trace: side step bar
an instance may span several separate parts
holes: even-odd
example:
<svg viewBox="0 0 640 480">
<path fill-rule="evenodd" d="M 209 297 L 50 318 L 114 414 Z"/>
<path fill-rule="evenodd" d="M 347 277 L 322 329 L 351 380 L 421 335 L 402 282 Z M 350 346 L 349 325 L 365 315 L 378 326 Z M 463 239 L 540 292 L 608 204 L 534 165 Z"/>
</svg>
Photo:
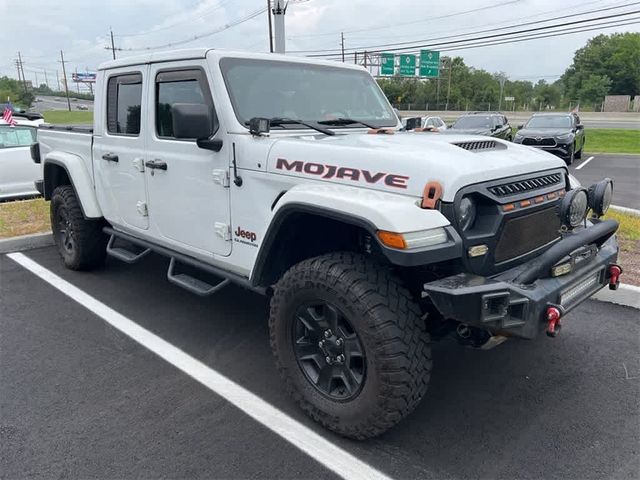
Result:
<svg viewBox="0 0 640 480">
<path fill-rule="evenodd" d="M 199 295 L 207 295 L 215 293 L 230 283 L 246 288 L 262 295 L 266 295 L 266 288 L 252 285 L 247 277 L 244 277 L 233 272 L 227 271 L 181 253 L 145 240 L 137 238 L 125 233 L 117 231 L 110 227 L 104 227 L 103 232 L 109 236 L 119 238 L 133 244 L 171 259 L 167 276 L 169 281 L 190 291 Z M 212 286 L 207 283 L 184 274 L 174 274 L 175 262 L 193 267 L 209 274 L 224 278 L 221 282 Z M 114 247 L 110 238 L 111 249 L 118 251 L 118 247 Z M 122 253 L 117 251 L 115 258 L 122 259 L 117 253 Z M 209 293 L 199 293 L 205 291 L 209 291 L 215 289 Z M 127 253 L 136 256 L 133 252 L 127 251 Z M 131 256 L 124 255 L 128 260 Z"/>
<path fill-rule="evenodd" d="M 167 277 L 168 281 L 193 293 L 202 296 L 207 296 L 215 293 L 229 284 L 230 282 L 228 278 L 221 280 L 220 282 L 213 286 L 201 280 L 186 274 L 175 274 L 174 271 L 176 260 L 173 256 L 170 261 Z"/>
<path fill-rule="evenodd" d="M 109 255 L 122 261 L 131 264 L 135 263 L 152 251 L 148 248 L 137 254 L 126 249 L 121 247 L 114 247 L 113 245 L 116 239 L 116 235 L 112 234 L 110 237 L 106 250 Z"/>
</svg>

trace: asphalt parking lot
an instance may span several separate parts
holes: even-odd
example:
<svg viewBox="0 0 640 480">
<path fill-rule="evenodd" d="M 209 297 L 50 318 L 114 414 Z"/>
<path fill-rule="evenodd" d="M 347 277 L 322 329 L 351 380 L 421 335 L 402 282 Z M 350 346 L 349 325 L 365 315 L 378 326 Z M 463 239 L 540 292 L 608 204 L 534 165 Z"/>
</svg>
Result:
<svg viewBox="0 0 640 480">
<path fill-rule="evenodd" d="M 608 177 L 614 179 L 614 187 L 613 204 L 629 208 L 640 209 L 640 155 L 614 154 L 592 154 L 585 152 L 580 160 L 575 160 L 570 168 L 570 172 L 586 187 L 601 179 Z"/>
<path fill-rule="evenodd" d="M 370 478 L 378 472 L 391 478 L 634 478 L 640 469 L 640 329 L 637 310 L 590 300 L 566 317 L 562 334 L 554 340 L 543 336 L 534 342 L 510 341 L 488 352 L 465 349 L 447 341 L 434 345 L 434 373 L 428 396 L 409 418 L 383 436 L 364 442 L 348 441 L 323 430 L 308 420 L 282 392 L 268 345 L 266 299 L 233 286 L 210 298 L 197 298 L 165 281 L 166 261 L 153 255 L 133 267 L 111 259 L 103 270 L 84 274 L 64 270 L 52 246 L 24 254 L 42 270 L 49 283 L 6 256 L 0 256 L 0 467 L 3 478 L 334 478 Z M 255 395 L 224 396 L 224 381 L 209 388 L 142 345 L 104 321 L 96 300 L 118 313 L 133 329 L 142 327 L 204 365 L 201 369 L 220 373 Z M 260 401 L 277 408 L 294 424 L 276 433 L 268 410 L 263 409 L 260 423 L 246 413 L 265 407 Z"/>
</svg>

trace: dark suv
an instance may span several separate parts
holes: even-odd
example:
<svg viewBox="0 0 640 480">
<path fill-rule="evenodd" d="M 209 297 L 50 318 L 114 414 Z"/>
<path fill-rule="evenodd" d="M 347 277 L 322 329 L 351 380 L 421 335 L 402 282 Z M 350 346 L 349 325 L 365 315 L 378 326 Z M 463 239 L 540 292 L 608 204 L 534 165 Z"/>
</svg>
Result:
<svg viewBox="0 0 640 480">
<path fill-rule="evenodd" d="M 524 125 L 520 125 L 513 142 L 543 149 L 564 159 L 567 165 L 571 165 L 575 158 L 581 158 L 585 142 L 585 132 L 577 113 L 536 113 Z"/>
<path fill-rule="evenodd" d="M 499 138 L 510 141 L 512 140 L 512 130 L 506 117 L 502 114 L 498 112 L 469 112 L 458 119 L 445 133 L 459 133 L 481 135 L 489 136 Z"/>
</svg>

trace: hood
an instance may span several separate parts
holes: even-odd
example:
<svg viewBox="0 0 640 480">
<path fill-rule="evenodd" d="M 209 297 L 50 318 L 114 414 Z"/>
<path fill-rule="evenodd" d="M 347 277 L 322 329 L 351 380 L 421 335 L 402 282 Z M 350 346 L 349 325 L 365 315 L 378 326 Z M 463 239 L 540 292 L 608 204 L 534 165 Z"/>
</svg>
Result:
<svg viewBox="0 0 640 480">
<path fill-rule="evenodd" d="M 427 182 L 437 181 L 443 186 L 443 201 L 451 202 L 457 191 L 465 186 L 486 181 L 552 169 L 566 166 L 563 161 L 546 152 L 487 137 L 433 133 L 400 132 L 395 134 L 352 134 L 329 136 L 283 137 L 274 139 L 268 154 L 267 170 L 272 173 L 337 183 L 420 197 Z M 465 150 L 454 143 L 489 140 L 496 142 L 497 148 L 482 150 Z"/>
<path fill-rule="evenodd" d="M 450 135 L 451 134 L 478 135 L 489 136 L 493 133 L 490 128 L 484 128 L 462 129 L 450 127 L 447 131 Z"/>
<path fill-rule="evenodd" d="M 561 135 L 565 135 L 569 133 L 574 133 L 571 128 L 533 128 L 529 129 L 525 128 L 517 131 L 517 134 L 528 137 L 536 137 L 538 136 L 544 138 L 552 137 L 556 137 Z"/>
</svg>

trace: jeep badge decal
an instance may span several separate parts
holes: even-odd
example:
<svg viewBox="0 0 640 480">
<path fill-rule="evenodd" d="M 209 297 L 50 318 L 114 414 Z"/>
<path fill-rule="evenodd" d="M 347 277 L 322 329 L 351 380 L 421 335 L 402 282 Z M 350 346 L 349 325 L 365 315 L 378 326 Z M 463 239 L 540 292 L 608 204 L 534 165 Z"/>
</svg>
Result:
<svg viewBox="0 0 640 480">
<path fill-rule="evenodd" d="M 255 232 L 244 230 L 239 226 L 234 232 L 235 240 L 236 242 L 246 244 L 252 246 L 257 246 L 256 242 L 257 238 L 257 234 Z"/>
<path fill-rule="evenodd" d="M 283 158 L 277 158 L 276 168 L 282 170 L 294 171 L 300 173 L 304 173 L 312 175 L 317 175 L 324 179 L 338 178 L 339 179 L 347 179 L 358 182 L 362 179 L 368 183 L 373 184 L 381 182 L 390 187 L 405 189 L 407 188 L 407 182 L 410 177 L 402 175 L 379 172 L 374 173 L 368 170 L 316 163 L 297 161 L 290 162 Z"/>
</svg>

